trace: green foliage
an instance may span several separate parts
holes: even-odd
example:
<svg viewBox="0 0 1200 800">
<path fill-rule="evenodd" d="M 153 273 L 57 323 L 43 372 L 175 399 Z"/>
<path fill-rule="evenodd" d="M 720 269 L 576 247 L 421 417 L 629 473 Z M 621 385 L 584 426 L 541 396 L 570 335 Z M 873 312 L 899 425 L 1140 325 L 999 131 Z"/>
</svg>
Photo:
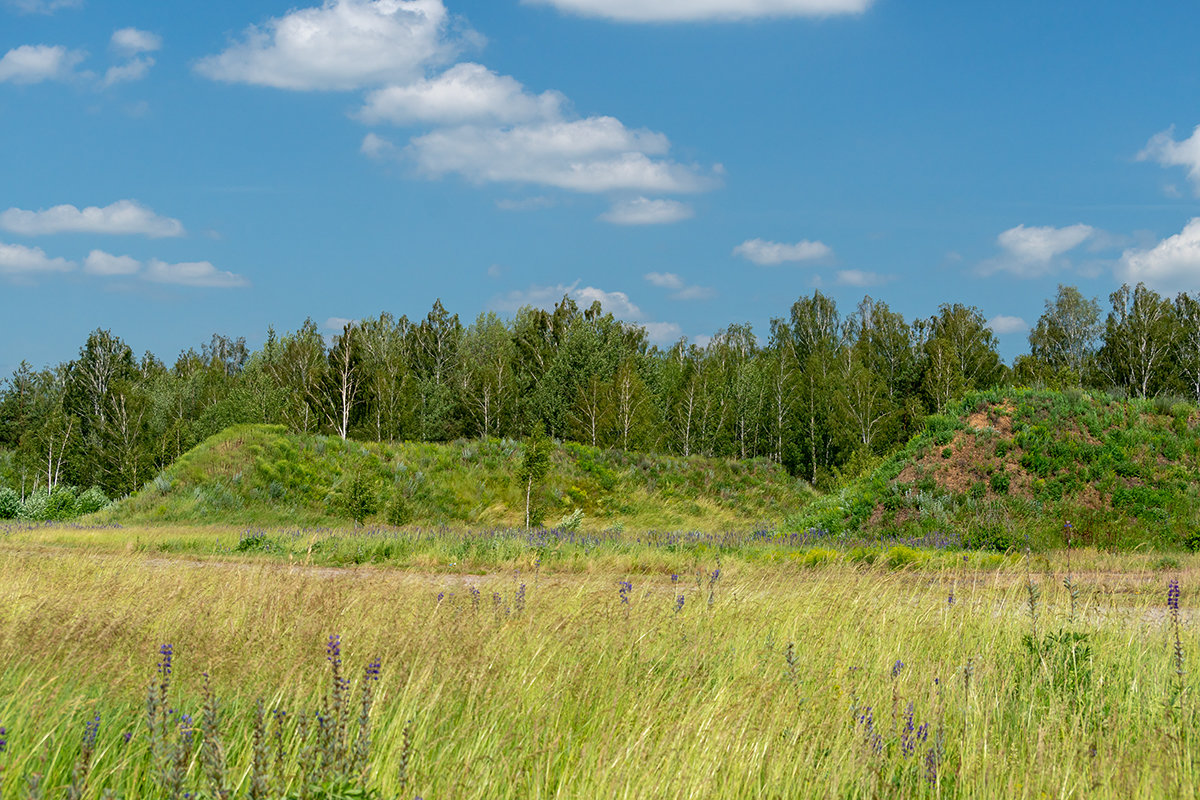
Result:
<svg viewBox="0 0 1200 800">
<path fill-rule="evenodd" d="M 13 519 L 17 518 L 21 510 L 21 502 L 19 494 L 15 490 L 5 487 L 0 487 L 0 519 Z"/>
<path fill-rule="evenodd" d="M 375 481 L 363 472 L 357 471 L 346 485 L 342 489 L 339 499 L 340 504 L 346 515 L 353 520 L 361 524 L 378 510 L 378 489 Z"/>
<path fill-rule="evenodd" d="M 347 497 L 357 476 L 365 503 L 360 516 L 396 525 L 427 524 L 519 525 L 524 523 L 525 486 L 517 481 L 526 450 L 513 440 L 473 439 L 444 444 L 404 443 L 366 444 L 333 438 L 289 434 L 279 426 L 237 426 L 210 438 L 182 457 L 141 491 L 102 512 L 102 519 L 121 522 L 221 522 L 226 524 L 324 526 L 354 518 Z M 809 501 L 813 493 L 806 483 L 791 478 L 779 465 L 762 460 L 737 462 L 693 456 L 688 459 L 612 451 L 571 443 L 556 447 L 547 440 L 549 467 L 533 511 L 554 520 L 578 508 L 585 516 L 582 525 L 602 529 L 619 522 L 637 529 L 691 529 L 710 527 L 745 530 L 762 521 L 778 521 Z M 373 487 L 376 505 L 372 508 L 364 482 Z"/>
</svg>

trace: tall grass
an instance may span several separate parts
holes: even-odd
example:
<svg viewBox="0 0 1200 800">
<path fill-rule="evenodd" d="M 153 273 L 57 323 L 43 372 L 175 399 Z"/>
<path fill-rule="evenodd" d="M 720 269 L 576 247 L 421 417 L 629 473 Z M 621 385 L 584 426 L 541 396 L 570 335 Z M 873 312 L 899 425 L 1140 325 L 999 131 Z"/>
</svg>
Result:
<svg viewBox="0 0 1200 800">
<path fill-rule="evenodd" d="M 89 724 L 99 716 L 83 798 L 167 796 L 147 758 L 146 696 L 163 643 L 172 643 L 171 706 L 199 721 L 206 705 L 205 676 L 220 698 L 222 754 L 232 796 L 249 796 L 263 760 L 261 732 L 272 713 L 328 707 L 331 633 L 339 633 L 339 656 L 357 669 L 378 657 L 382 665 L 369 716 L 371 749 L 362 782 L 387 798 L 703 797 L 1195 797 L 1200 778 L 1193 693 L 1197 646 L 1191 612 L 1200 573 L 1191 562 L 1179 565 L 1178 616 L 1169 607 L 1166 577 L 1143 566 L 1114 573 L 1115 557 L 1082 551 L 1073 554 L 1076 618 L 1069 623 L 1071 598 L 1049 558 L 983 571 L 974 563 L 935 571 L 830 559 L 817 565 L 752 563 L 730 557 L 692 565 L 674 575 L 634 574 L 599 566 L 591 572 L 547 574 L 539 567 L 485 575 L 318 568 L 262 560 L 234 564 L 9 544 L 0 549 L 0 725 L 7 729 L 0 796 L 19 798 L 34 774 L 53 798 L 71 786 Z M 1037 581 L 1038 640 L 1067 629 L 1086 637 L 1088 681 L 1061 681 L 1030 652 L 1029 583 Z M 184 765 L 182 786 L 205 792 L 203 736 Z"/>
</svg>

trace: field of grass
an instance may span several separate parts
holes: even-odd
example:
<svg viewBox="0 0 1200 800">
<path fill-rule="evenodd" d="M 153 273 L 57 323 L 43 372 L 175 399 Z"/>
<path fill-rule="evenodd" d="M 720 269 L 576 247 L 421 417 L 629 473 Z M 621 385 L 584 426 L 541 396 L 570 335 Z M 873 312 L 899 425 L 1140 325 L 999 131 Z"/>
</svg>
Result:
<svg viewBox="0 0 1200 800">
<path fill-rule="evenodd" d="M 564 556 L 513 536 L 490 556 L 481 550 L 466 565 L 442 560 L 470 531 L 430 532 L 422 556 L 342 567 L 289 550 L 235 549 L 246 534 L 235 529 L 21 527 L 0 530 L 0 727 L 5 728 L 0 797 L 211 797 L 212 754 L 220 753 L 228 796 L 353 797 L 357 784 L 388 798 L 793 797 L 1196 797 L 1200 776 L 1195 609 L 1200 562 L 1196 556 L 1074 551 L 1038 553 L 1029 558 L 902 546 L 844 549 L 809 543 L 744 542 L 674 548 L 632 537 Z M 351 754 L 356 740 L 364 669 L 377 657 L 382 665 L 370 712 L 370 757 L 364 769 L 323 761 L 324 742 Z M 147 695 L 159 690 L 164 644 L 173 646 L 167 714 L 148 726 Z M 336 713 L 328 657 L 329 636 L 338 635 L 350 709 Z M 345 737 L 322 740 L 318 711 L 344 722 Z M 215 694 L 218 724 L 205 723 L 204 672 Z M 306 779 L 327 780 L 340 772 L 347 780 L 303 793 Z M 1167 606 L 1171 580 L 1183 586 L 1177 616 Z M 370 535 L 362 529 L 319 533 L 329 541 Z"/>
</svg>

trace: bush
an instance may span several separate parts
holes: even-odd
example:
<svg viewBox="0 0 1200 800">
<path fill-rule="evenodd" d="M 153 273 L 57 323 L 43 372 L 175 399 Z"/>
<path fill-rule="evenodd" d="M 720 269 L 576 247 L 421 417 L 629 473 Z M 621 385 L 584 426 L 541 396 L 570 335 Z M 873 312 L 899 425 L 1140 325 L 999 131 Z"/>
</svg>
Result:
<svg viewBox="0 0 1200 800">
<path fill-rule="evenodd" d="M 46 520 L 65 520 L 77 516 L 75 491 L 72 487 L 59 486 L 54 489 L 47 499 L 46 514 Z"/>
<path fill-rule="evenodd" d="M 17 491 L 4 487 L 0 489 L 0 519 L 13 519 L 17 517 L 21 509 L 21 501 Z"/>
<path fill-rule="evenodd" d="M 110 501 L 99 487 L 94 486 L 81 493 L 76 499 L 76 513 L 82 515 L 94 513 L 99 511 L 109 505 Z"/>
<path fill-rule="evenodd" d="M 407 524 L 413 517 L 411 506 L 402 491 L 396 490 L 386 509 L 386 517 L 389 524 L 395 526 L 401 526 Z"/>
<path fill-rule="evenodd" d="M 999 521 L 986 519 L 975 520 L 969 527 L 964 538 L 964 546 L 973 550 L 984 550 L 996 552 L 1006 552 L 1017 548 L 1021 545 L 1016 535 L 1003 523 Z"/>
<path fill-rule="evenodd" d="M 1007 472 L 999 471 L 992 474 L 989 480 L 990 485 L 993 491 L 998 494 L 1007 494 L 1010 487 L 1010 477 Z"/>
<path fill-rule="evenodd" d="M 885 559 L 888 566 L 893 569 L 897 569 L 920 564 L 925 560 L 925 556 L 920 552 L 910 547 L 899 545 L 890 549 L 886 554 Z"/>
<path fill-rule="evenodd" d="M 828 548 L 816 547 L 803 552 L 800 556 L 800 562 L 806 566 L 819 566 L 831 561 L 837 560 L 838 556 L 838 552 Z"/>
<path fill-rule="evenodd" d="M 38 491 L 31 494 L 24 500 L 18 513 L 18 518 L 30 521 L 43 521 L 49 519 L 48 514 L 48 495 L 44 492 Z"/>
</svg>

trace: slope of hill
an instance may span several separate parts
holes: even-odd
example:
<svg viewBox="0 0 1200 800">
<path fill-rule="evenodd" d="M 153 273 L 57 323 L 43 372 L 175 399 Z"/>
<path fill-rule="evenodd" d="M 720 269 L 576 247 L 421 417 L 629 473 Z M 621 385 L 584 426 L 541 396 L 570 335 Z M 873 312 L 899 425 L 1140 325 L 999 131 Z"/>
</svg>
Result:
<svg viewBox="0 0 1200 800">
<path fill-rule="evenodd" d="M 111 521 L 275 525 L 322 525 L 344 523 L 356 518 L 375 523 L 511 526 L 524 524 L 524 488 L 516 476 L 523 457 L 522 443 L 506 440 L 475 440 L 441 444 L 400 443 L 384 444 L 343 441 L 335 437 L 290 434 L 278 426 L 249 425 L 230 428 L 198 445 L 143 488 L 105 513 Z M 538 497 L 538 513 L 546 526 L 573 521 L 586 530 L 622 526 L 634 530 L 746 530 L 779 522 L 812 497 L 811 488 L 771 462 L 760 460 L 739 462 L 697 457 L 681 458 L 608 451 L 566 442 L 553 450 L 551 470 Z"/>
<path fill-rule="evenodd" d="M 1069 533 L 1073 543 L 1109 547 L 1199 547 L 1200 538 L 1200 439 L 1196 436 L 1200 413 L 1193 405 L 1162 400 L 1128 400 L 1078 391 L 1009 390 L 974 394 L 949 413 L 928 417 L 924 431 L 878 468 L 839 491 L 815 501 L 789 520 L 789 526 L 831 536 L 922 535 L 937 531 L 960 537 L 967 546 L 1002 549 L 1059 545 Z"/>
</svg>

